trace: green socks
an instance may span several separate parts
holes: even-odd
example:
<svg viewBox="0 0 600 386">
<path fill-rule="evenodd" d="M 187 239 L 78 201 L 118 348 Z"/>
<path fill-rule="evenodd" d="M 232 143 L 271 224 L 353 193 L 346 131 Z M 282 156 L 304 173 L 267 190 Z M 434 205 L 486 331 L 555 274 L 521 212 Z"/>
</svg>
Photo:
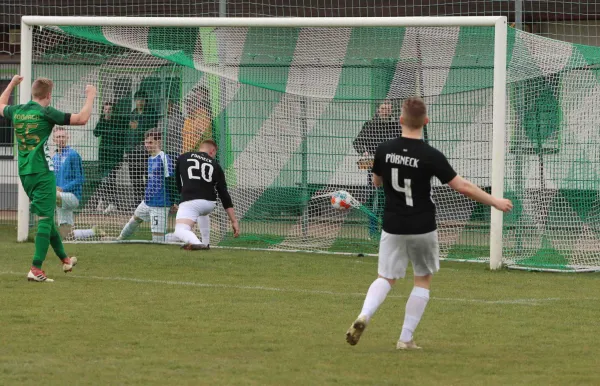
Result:
<svg viewBox="0 0 600 386">
<path fill-rule="evenodd" d="M 32 266 L 42 269 L 41 268 L 47 254 L 50 243 L 51 234 L 54 226 L 52 218 L 43 218 L 39 219 L 37 232 L 35 238 L 35 249 Z"/>
<path fill-rule="evenodd" d="M 60 234 L 55 223 L 53 222 L 52 232 L 50 236 L 50 243 L 56 255 L 62 260 L 67 257 L 67 255 L 65 251 Z"/>
<path fill-rule="evenodd" d="M 35 238 L 35 251 L 32 264 L 33 266 L 41 269 L 43 263 L 45 259 L 50 245 L 51 245 L 55 253 L 61 260 L 67 257 L 61 238 L 53 218 L 44 218 L 39 219 L 37 232 Z"/>
</svg>

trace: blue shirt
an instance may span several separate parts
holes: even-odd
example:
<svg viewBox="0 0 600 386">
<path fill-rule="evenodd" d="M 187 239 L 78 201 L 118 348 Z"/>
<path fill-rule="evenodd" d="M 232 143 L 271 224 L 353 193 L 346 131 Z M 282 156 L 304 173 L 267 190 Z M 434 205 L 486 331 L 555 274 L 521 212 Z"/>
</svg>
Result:
<svg viewBox="0 0 600 386">
<path fill-rule="evenodd" d="M 82 189 L 84 181 L 84 173 L 82 165 L 82 160 L 78 152 L 69 146 L 66 146 L 55 153 L 52 158 L 54 166 L 54 170 L 56 177 L 56 185 L 61 188 L 63 192 L 73 193 L 81 201 Z"/>
<path fill-rule="evenodd" d="M 173 165 L 169 156 L 161 151 L 158 155 L 149 157 L 148 162 L 148 174 L 147 185 L 145 193 L 145 204 L 151 207 L 170 207 L 172 203 L 166 189 L 165 178 L 173 175 Z"/>
</svg>

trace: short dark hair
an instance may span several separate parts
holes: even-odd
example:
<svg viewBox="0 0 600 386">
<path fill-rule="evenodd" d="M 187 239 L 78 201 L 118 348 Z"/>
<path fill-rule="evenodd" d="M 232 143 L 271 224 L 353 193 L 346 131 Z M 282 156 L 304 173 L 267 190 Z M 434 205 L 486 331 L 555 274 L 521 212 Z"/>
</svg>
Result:
<svg viewBox="0 0 600 386">
<path fill-rule="evenodd" d="M 134 98 L 135 99 L 142 99 L 146 101 L 148 98 L 148 96 L 146 92 L 142 90 L 139 90 L 135 93 Z"/>
<path fill-rule="evenodd" d="M 427 115 L 427 109 L 425 103 L 423 99 L 419 97 L 410 97 L 403 102 L 402 108 L 402 112 L 403 122 L 405 126 L 416 129 L 424 126 Z"/>
<path fill-rule="evenodd" d="M 157 129 L 152 129 L 148 131 L 147 131 L 145 135 L 145 137 L 146 139 L 152 137 L 152 139 L 159 141 L 162 141 L 162 132 Z"/>
</svg>

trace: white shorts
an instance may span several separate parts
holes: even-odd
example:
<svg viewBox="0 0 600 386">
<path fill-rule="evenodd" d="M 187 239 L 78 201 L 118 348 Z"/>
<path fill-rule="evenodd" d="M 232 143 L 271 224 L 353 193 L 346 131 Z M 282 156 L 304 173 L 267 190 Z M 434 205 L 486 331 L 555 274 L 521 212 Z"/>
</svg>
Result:
<svg viewBox="0 0 600 386">
<path fill-rule="evenodd" d="M 151 232 L 156 233 L 165 234 L 167 230 L 167 220 L 170 209 L 169 207 L 149 207 L 143 200 L 135 210 L 134 215 L 144 221 L 150 222 Z"/>
<path fill-rule="evenodd" d="M 195 199 L 197 200 L 193 200 L 182 202 L 179 206 L 176 217 L 177 220 L 182 219 L 186 219 L 193 220 L 195 223 L 199 217 L 209 215 L 214 209 L 217 202 L 200 199 Z"/>
<path fill-rule="evenodd" d="M 77 197 L 72 193 L 64 192 L 57 192 L 57 195 L 61 197 L 61 205 L 59 208 L 57 205 L 57 221 L 59 226 L 65 224 L 73 226 L 74 224 L 74 211 L 79 205 L 79 201 Z"/>
<path fill-rule="evenodd" d="M 395 279 L 404 278 L 409 260 L 412 264 L 415 276 L 424 276 L 432 274 L 439 270 L 439 245 L 437 231 L 422 234 L 410 235 L 400 235 L 390 234 L 382 231 L 379 250 L 378 269 L 378 274 L 383 277 L 389 279 Z"/>
</svg>

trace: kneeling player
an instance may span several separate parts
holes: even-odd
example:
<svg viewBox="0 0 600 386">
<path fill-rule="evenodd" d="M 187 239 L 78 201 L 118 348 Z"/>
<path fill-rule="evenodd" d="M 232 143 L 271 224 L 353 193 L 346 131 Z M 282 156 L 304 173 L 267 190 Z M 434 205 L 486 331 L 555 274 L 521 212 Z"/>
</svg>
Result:
<svg viewBox="0 0 600 386">
<path fill-rule="evenodd" d="M 84 181 L 84 175 L 81 158 L 77 151 L 68 145 L 69 136 L 64 127 L 56 126 L 53 132 L 53 140 L 57 147 L 56 153 L 52 158 L 56 180 L 57 189 L 56 197 L 57 219 L 59 227 L 59 233 L 63 239 L 68 238 L 83 239 L 95 236 L 104 236 L 104 232 L 96 228 L 72 230 L 74 223 L 74 210 L 78 208 L 82 193 L 82 189 Z"/>
<path fill-rule="evenodd" d="M 209 245 L 201 243 L 191 229 L 201 216 L 207 216 L 215 209 L 217 193 L 230 220 L 236 238 L 239 234 L 239 226 L 235 215 L 231 198 L 228 192 L 224 172 L 218 163 L 214 160 L 217 150 L 217 144 L 211 140 L 205 140 L 201 144 L 198 152 L 188 152 L 178 157 L 176 169 L 176 178 L 177 186 L 181 196 L 179 207 L 177 212 L 174 236 L 185 243 L 183 248 L 189 250 L 196 250 L 209 249 Z"/>
<path fill-rule="evenodd" d="M 161 149 L 162 145 L 162 134 L 156 130 L 146 132 L 144 145 L 150 156 L 148 160 L 148 177 L 144 200 L 139 204 L 130 220 L 123 228 L 117 240 L 122 240 L 133 234 L 141 222 L 146 221 L 151 221 L 152 242 L 164 242 L 167 225 L 167 220 L 169 211 L 172 204 L 168 192 L 167 192 L 165 179 L 171 176 L 173 167 L 169 156 L 164 153 Z"/>
</svg>

